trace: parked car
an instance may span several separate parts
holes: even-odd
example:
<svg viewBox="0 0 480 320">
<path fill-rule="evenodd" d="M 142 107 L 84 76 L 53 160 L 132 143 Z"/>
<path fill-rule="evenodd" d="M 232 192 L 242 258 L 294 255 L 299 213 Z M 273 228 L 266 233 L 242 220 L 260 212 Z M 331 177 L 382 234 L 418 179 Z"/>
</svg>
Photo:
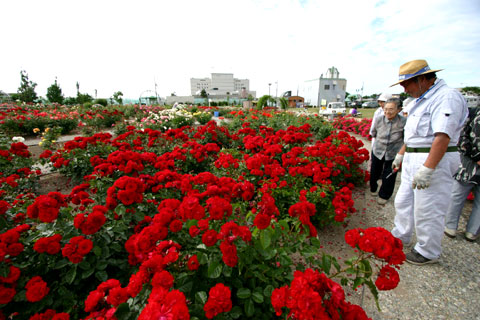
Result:
<svg viewBox="0 0 480 320">
<path fill-rule="evenodd" d="M 378 108 L 379 106 L 378 102 L 374 101 L 367 101 L 369 102 L 364 102 L 362 105 L 363 108 Z"/>
<path fill-rule="evenodd" d="M 331 102 L 324 106 L 320 107 L 319 114 L 325 116 L 339 116 L 344 115 L 346 114 L 346 110 L 345 105 L 343 102 Z"/>
</svg>

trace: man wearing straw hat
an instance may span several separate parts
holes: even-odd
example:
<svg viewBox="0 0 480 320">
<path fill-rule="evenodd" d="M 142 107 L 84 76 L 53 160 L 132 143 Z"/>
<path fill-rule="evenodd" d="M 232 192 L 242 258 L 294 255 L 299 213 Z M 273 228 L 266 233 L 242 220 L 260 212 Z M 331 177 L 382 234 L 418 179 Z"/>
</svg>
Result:
<svg viewBox="0 0 480 320">
<path fill-rule="evenodd" d="M 407 262 L 418 265 L 422 265 L 437 262 L 441 252 L 441 244 L 444 228 L 446 212 L 450 202 L 453 181 L 452 177 L 459 165 L 459 154 L 456 147 L 461 129 L 468 115 L 466 102 L 458 91 L 447 86 L 444 80 L 436 78 L 436 72 L 444 69 L 431 70 L 426 60 L 413 60 L 402 65 L 399 70 L 399 81 L 392 86 L 399 84 L 403 87 L 405 92 L 417 100 L 412 102 L 404 131 L 404 145 L 393 160 L 392 169 L 397 170 L 402 166 L 401 184 L 397 192 L 395 203 L 396 214 L 392 234 L 401 239 L 406 246 L 411 242 L 414 228 L 416 232 L 417 241 L 413 249 L 405 255 Z"/>
</svg>

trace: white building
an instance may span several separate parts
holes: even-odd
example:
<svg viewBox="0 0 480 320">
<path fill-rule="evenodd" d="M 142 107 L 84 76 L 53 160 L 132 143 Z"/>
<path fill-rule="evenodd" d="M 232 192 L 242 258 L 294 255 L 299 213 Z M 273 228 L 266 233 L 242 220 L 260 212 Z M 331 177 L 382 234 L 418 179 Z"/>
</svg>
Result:
<svg viewBox="0 0 480 320">
<path fill-rule="evenodd" d="M 249 94 L 255 97 L 256 91 L 250 91 L 248 79 L 235 79 L 232 73 L 212 73 L 210 78 L 190 78 L 191 86 L 191 92 L 192 96 L 199 96 L 202 90 L 205 90 L 209 96 L 229 96 L 247 99 Z"/>
<path fill-rule="evenodd" d="M 339 78 L 338 68 L 332 67 L 327 69 L 325 77 L 322 75 L 316 79 L 306 81 L 300 85 L 298 95 L 305 98 L 305 104 L 313 106 L 327 105 L 330 102 L 345 102 L 346 86 L 347 80 L 345 79 Z"/>
</svg>

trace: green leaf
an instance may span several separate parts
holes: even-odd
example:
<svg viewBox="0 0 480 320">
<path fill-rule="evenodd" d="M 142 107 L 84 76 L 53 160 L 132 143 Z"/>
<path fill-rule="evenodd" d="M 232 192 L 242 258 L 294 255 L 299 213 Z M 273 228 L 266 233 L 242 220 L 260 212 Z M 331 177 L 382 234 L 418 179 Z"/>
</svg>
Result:
<svg viewBox="0 0 480 320">
<path fill-rule="evenodd" d="M 339 271 L 341 270 L 341 266 L 340 265 L 337 261 L 336 258 L 333 257 L 332 259 L 332 263 L 338 272 Z"/>
<path fill-rule="evenodd" d="M 203 291 L 202 291 L 195 293 L 195 299 L 196 303 L 203 305 L 206 303 L 207 299 L 207 293 Z"/>
<path fill-rule="evenodd" d="M 91 267 L 90 263 L 89 263 L 85 260 L 84 260 L 77 265 L 83 270 L 87 270 L 91 269 Z"/>
<path fill-rule="evenodd" d="M 265 250 L 270 246 L 271 242 L 271 236 L 269 231 L 267 230 L 269 229 L 263 229 L 265 230 L 261 230 L 260 235 L 260 242 L 262 246 L 263 249 Z"/>
<path fill-rule="evenodd" d="M 310 240 L 311 245 L 315 247 L 316 249 L 320 248 L 320 243 L 319 239 L 315 237 L 311 237 Z"/>
<path fill-rule="evenodd" d="M 322 268 L 324 272 L 328 275 L 330 272 L 332 261 L 331 256 L 324 254 L 322 256 Z"/>
<path fill-rule="evenodd" d="M 226 266 L 224 266 L 223 271 L 223 275 L 226 277 L 231 277 L 232 272 L 233 268 Z"/>
<path fill-rule="evenodd" d="M 80 278 L 85 279 L 89 277 L 94 273 L 95 269 L 94 268 L 90 268 L 92 269 L 86 270 L 82 273 L 82 277 Z"/>
<path fill-rule="evenodd" d="M 254 303 L 252 300 L 253 299 L 248 299 L 245 304 L 244 307 L 245 313 L 247 317 L 251 317 L 253 316 L 255 312 L 255 308 Z"/>
<path fill-rule="evenodd" d="M 67 273 L 65 276 L 65 280 L 68 284 L 72 284 L 76 276 L 77 267 L 75 264 Z"/>
<path fill-rule="evenodd" d="M 246 299 L 250 297 L 251 295 L 251 290 L 248 288 L 240 288 L 237 292 L 237 297 L 241 299 Z"/>
<path fill-rule="evenodd" d="M 130 314 L 130 309 L 128 304 L 126 303 L 121 303 L 117 308 L 114 314 L 119 320 L 126 319 L 128 319 Z"/>
<path fill-rule="evenodd" d="M 104 261 L 100 260 L 97 262 L 96 269 L 99 270 L 105 270 L 109 263 L 108 261 L 102 260 Z"/>
<path fill-rule="evenodd" d="M 97 271 L 95 274 L 95 276 L 98 280 L 103 282 L 107 280 L 108 278 L 108 276 L 107 272 L 103 271 Z"/>
<path fill-rule="evenodd" d="M 213 261 L 209 266 L 208 268 L 207 275 L 208 277 L 213 279 L 217 278 L 221 275 L 222 271 L 222 264 L 217 261 Z"/>
<path fill-rule="evenodd" d="M 237 319 L 241 317 L 243 313 L 241 308 L 238 306 L 236 306 L 231 309 L 232 310 L 228 313 L 233 319 Z"/>
<path fill-rule="evenodd" d="M 189 293 L 193 287 L 193 282 L 191 281 L 189 282 L 187 282 L 179 287 L 178 286 L 178 290 L 179 290 L 184 293 Z"/>
<path fill-rule="evenodd" d="M 10 273 L 10 269 L 7 265 L 2 263 L 0 266 L 0 276 L 5 278 L 8 277 L 9 273 Z"/>
<path fill-rule="evenodd" d="M 272 285 L 268 285 L 264 288 L 263 292 L 264 296 L 268 298 L 271 297 L 273 290 L 274 292 L 274 287 Z"/>
<path fill-rule="evenodd" d="M 262 294 L 259 292 L 253 292 L 252 297 L 253 301 L 257 303 L 263 303 L 264 301 L 264 299 L 263 294 Z"/>
<path fill-rule="evenodd" d="M 59 261 L 58 261 L 55 266 L 54 269 L 60 269 L 64 267 L 69 264 L 69 261 L 67 259 L 63 259 Z"/>
<path fill-rule="evenodd" d="M 367 278 L 371 277 L 372 273 L 372 269 L 368 260 L 362 260 L 361 259 L 360 264 L 361 269 L 365 276 Z"/>
<path fill-rule="evenodd" d="M 92 250 L 93 252 L 97 257 L 102 255 L 102 249 L 98 246 L 94 246 L 94 248 Z M 107 243 L 109 243 L 108 241 Z"/>
<path fill-rule="evenodd" d="M 378 291 L 374 283 L 370 280 L 366 281 L 365 282 L 369 288 L 371 292 L 374 297 L 376 304 L 378 310 L 381 311 L 378 299 Z"/>
<path fill-rule="evenodd" d="M 353 288 L 359 288 L 357 287 L 361 285 L 365 282 L 365 278 L 361 277 L 357 277 L 359 278 L 355 278 L 353 284 Z"/>
</svg>

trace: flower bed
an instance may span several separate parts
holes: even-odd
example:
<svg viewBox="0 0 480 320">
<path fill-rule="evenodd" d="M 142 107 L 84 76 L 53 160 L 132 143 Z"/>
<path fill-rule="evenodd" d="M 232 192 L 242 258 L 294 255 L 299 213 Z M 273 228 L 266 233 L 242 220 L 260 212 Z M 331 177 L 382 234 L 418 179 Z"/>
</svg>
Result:
<svg viewBox="0 0 480 320">
<path fill-rule="evenodd" d="M 228 319 L 261 318 L 270 319 L 287 307 L 292 318 L 301 319 L 302 305 L 289 303 L 291 297 L 309 297 L 313 314 L 366 319 L 362 309 L 347 302 L 338 284 L 330 278 L 338 278 L 342 284 L 356 287 L 366 284 L 377 299 L 377 289 L 386 290 L 396 286 L 398 275 L 392 265 L 397 266 L 404 261 L 401 243 L 382 228 L 351 230 L 346 235 L 346 242 L 360 251 L 359 256 L 347 261 L 345 269 L 334 258 L 320 253 L 320 244 L 316 236 L 318 227 L 341 223 L 354 211 L 351 191 L 355 184 L 362 184 L 365 177 L 360 165 L 368 159 L 368 152 L 359 141 L 342 131 L 328 134 L 317 119 L 299 118 L 283 114 L 233 112 L 229 127 L 218 127 L 214 121 L 194 128 L 189 126 L 163 131 L 128 127 L 126 132 L 114 138 L 110 134 L 100 133 L 68 142 L 59 150 L 42 154 L 43 161 L 51 161 L 56 170 L 79 182 L 68 196 L 56 192 L 15 201 L 7 200 L 0 218 L 4 231 L 0 236 L 0 300 L 5 317 L 17 312 L 24 317 L 69 319 L 85 318 L 126 319 L 195 319 L 221 317 Z M 299 254 L 303 259 L 299 263 L 292 261 L 291 254 Z M 377 267 L 380 271 L 377 280 L 373 281 Z"/>
<path fill-rule="evenodd" d="M 334 119 L 332 125 L 336 128 L 340 130 L 344 130 L 350 132 L 361 135 L 362 137 L 369 138 L 369 132 L 371 125 L 372 119 L 361 119 L 360 121 L 350 116 L 341 117 Z"/>
</svg>

